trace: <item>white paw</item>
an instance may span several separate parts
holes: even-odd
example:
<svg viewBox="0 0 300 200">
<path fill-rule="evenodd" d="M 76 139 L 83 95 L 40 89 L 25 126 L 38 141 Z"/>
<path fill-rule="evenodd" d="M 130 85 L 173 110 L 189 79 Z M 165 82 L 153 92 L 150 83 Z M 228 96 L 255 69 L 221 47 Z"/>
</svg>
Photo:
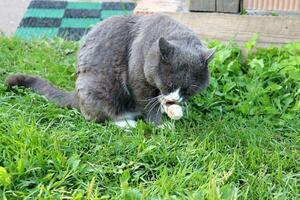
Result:
<svg viewBox="0 0 300 200">
<path fill-rule="evenodd" d="M 127 129 L 131 128 L 135 128 L 137 124 L 138 123 L 134 120 L 118 120 L 120 121 L 116 121 L 114 122 L 116 126 L 120 127 L 121 128 Z"/>
</svg>

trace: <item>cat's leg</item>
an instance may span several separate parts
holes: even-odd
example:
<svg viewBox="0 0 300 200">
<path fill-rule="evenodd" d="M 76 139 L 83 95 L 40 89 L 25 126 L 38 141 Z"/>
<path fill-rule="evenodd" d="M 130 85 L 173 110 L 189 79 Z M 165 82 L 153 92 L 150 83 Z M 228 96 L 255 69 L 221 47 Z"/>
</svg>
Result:
<svg viewBox="0 0 300 200">
<path fill-rule="evenodd" d="M 102 108 L 101 101 L 97 101 L 97 100 L 92 98 L 91 95 L 91 91 L 89 90 L 85 90 L 81 89 L 77 91 L 78 99 L 80 110 L 83 115 L 87 121 L 90 121 L 101 122 L 105 121 L 108 117 L 102 110 Z"/>
<path fill-rule="evenodd" d="M 110 74 L 107 74 L 99 72 L 98 73 L 86 71 L 85 72 L 79 73 L 77 79 L 76 84 L 76 88 L 78 96 L 80 110 L 87 120 L 93 120 L 91 121 L 101 122 L 108 119 L 114 121 L 117 126 L 125 128 L 135 127 L 136 123 L 135 119 L 138 114 L 131 112 L 126 112 L 126 110 L 134 110 L 134 104 L 131 108 L 131 102 L 128 94 L 124 89 L 123 85 Z"/>
<path fill-rule="evenodd" d="M 109 119 L 109 114 L 108 109 L 110 108 L 107 104 L 105 100 L 106 94 L 105 95 L 106 90 L 101 87 L 102 83 L 101 81 L 101 77 L 97 76 L 97 75 L 90 72 L 86 72 L 82 73 L 79 73 L 77 77 L 76 84 L 76 90 L 78 98 L 78 101 L 81 113 L 82 113 L 86 120 L 90 121 L 101 122 L 105 121 L 105 120 Z"/>
</svg>

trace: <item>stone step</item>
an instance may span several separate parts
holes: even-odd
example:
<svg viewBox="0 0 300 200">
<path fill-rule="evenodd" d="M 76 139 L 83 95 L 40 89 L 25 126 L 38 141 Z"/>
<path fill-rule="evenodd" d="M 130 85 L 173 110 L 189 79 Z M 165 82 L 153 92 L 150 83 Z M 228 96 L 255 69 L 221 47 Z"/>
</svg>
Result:
<svg viewBox="0 0 300 200">
<path fill-rule="evenodd" d="M 186 0 L 140 0 L 142 1 L 138 1 L 137 5 L 134 11 L 134 14 L 150 14 L 158 12 L 187 12 L 188 10 L 188 1 Z"/>
</svg>

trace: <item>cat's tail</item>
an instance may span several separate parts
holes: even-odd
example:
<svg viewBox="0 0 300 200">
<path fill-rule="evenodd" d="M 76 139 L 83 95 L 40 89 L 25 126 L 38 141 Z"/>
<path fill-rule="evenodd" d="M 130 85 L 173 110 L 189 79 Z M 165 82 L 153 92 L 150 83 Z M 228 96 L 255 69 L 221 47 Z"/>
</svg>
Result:
<svg viewBox="0 0 300 200">
<path fill-rule="evenodd" d="M 44 96 L 51 101 L 62 107 L 73 108 L 78 108 L 78 102 L 77 95 L 73 92 L 65 92 L 56 88 L 46 80 L 43 79 L 39 77 L 32 76 L 26 75 L 19 74 L 15 75 L 12 75 L 7 77 L 5 84 L 10 88 L 14 86 L 23 86 L 27 88 L 31 88 L 33 90 L 37 93 Z"/>
</svg>

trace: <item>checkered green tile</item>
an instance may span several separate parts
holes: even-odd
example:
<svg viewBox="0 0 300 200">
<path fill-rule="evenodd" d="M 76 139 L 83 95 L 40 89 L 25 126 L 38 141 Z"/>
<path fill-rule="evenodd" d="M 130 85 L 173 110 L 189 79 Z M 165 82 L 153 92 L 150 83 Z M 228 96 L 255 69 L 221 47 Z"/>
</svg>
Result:
<svg viewBox="0 0 300 200">
<path fill-rule="evenodd" d="M 100 20 L 101 19 L 93 18 L 84 18 L 86 19 L 80 18 L 63 18 L 61 23 L 61 27 L 67 28 L 65 27 L 74 28 L 89 28 L 93 26 L 99 22 Z"/>
<path fill-rule="evenodd" d="M 19 28 L 18 28 L 15 34 L 16 37 L 19 37 L 24 39 L 41 38 L 52 38 L 58 35 L 59 28 L 47 28 L 41 27 L 43 28 L 37 27 L 21 27 Z"/>
<path fill-rule="evenodd" d="M 25 14 L 24 17 L 25 18 L 31 17 L 44 18 L 62 18 L 64 15 L 65 10 L 63 9 L 28 9 Z"/>
<path fill-rule="evenodd" d="M 102 9 L 102 3 L 86 2 L 70 2 L 68 3 L 66 8 L 69 9 L 98 9 L 98 10 Z"/>
<path fill-rule="evenodd" d="M 50 38 L 58 36 L 70 40 L 78 40 L 88 32 L 90 28 L 102 20 L 104 20 L 112 16 L 119 15 L 131 15 L 135 6 L 135 3 L 119 2 L 72 2 L 57 0 L 32 0 L 15 34 L 18 37 L 26 39 L 37 38 Z"/>
</svg>

